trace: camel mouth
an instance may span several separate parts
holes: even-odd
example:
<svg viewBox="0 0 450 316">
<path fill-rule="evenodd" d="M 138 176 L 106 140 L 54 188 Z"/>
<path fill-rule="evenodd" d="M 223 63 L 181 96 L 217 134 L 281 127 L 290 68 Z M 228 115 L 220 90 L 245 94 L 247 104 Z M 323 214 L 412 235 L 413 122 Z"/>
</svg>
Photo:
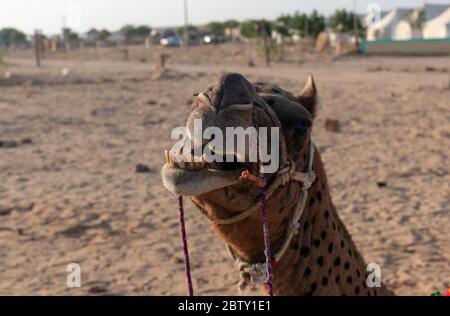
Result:
<svg viewBox="0 0 450 316">
<path fill-rule="evenodd" d="M 191 196 L 196 196 L 237 184 L 242 171 L 246 169 L 246 164 L 237 162 L 208 162 L 205 156 L 197 157 L 193 156 L 185 161 L 177 161 L 171 151 L 165 151 L 166 163 L 163 167 L 161 173 L 164 186 L 171 192 L 178 195 Z"/>
</svg>

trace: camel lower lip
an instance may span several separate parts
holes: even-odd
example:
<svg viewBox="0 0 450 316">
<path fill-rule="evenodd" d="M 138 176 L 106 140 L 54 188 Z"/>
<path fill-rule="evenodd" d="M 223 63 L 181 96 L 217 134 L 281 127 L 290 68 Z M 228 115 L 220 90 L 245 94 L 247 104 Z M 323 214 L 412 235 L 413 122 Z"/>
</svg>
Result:
<svg viewBox="0 0 450 316">
<path fill-rule="evenodd" d="M 189 170 L 173 168 L 166 164 L 162 169 L 161 174 L 164 186 L 171 192 L 178 195 L 191 196 L 196 196 L 239 183 L 239 177 L 242 171 L 241 169 L 231 170 L 213 170 L 209 169 Z"/>
</svg>

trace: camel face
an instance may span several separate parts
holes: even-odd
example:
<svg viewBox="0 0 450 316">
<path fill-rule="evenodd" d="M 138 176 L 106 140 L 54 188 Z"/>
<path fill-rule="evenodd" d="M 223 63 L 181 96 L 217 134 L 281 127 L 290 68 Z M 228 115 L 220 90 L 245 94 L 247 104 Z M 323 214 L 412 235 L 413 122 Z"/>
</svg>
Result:
<svg viewBox="0 0 450 316">
<path fill-rule="evenodd" d="M 166 152 L 167 163 L 162 170 L 163 183 L 168 190 L 179 195 L 194 196 L 196 200 L 206 198 L 231 208 L 242 207 L 242 202 L 235 206 L 236 200 L 251 202 L 258 196 L 258 188 L 252 183 L 239 179 L 243 170 L 247 170 L 256 175 L 261 171 L 261 157 L 259 151 L 252 155 L 256 141 L 261 139 L 258 133 L 262 127 L 266 127 L 267 153 L 274 154 L 272 148 L 278 148 L 281 138 L 285 139 L 288 157 L 301 165 L 305 159 L 304 151 L 309 140 L 314 110 L 315 86 L 311 77 L 302 95 L 296 97 L 276 86 L 260 83 L 252 84 L 240 74 L 226 74 L 218 78 L 215 84 L 196 96 L 186 124 L 187 133 L 183 145 Z M 228 142 L 236 140 L 230 129 L 232 127 L 236 133 L 239 129 L 247 131 L 254 130 L 257 134 L 247 133 L 243 146 L 234 145 L 228 146 Z M 271 133 L 271 128 L 277 128 L 282 137 L 275 137 Z M 268 181 L 276 171 L 265 174 Z M 271 108 L 272 116 L 262 105 Z M 182 156 L 181 152 L 187 147 L 187 155 Z M 242 199 L 230 199 L 230 195 L 240 197 Z M 223 139 L 217 143 L 218 133 Z M 182 162 L 180 157 L 189 157 Z M 219 132 L 211 134 L 211 129 Z"/>
</svg>

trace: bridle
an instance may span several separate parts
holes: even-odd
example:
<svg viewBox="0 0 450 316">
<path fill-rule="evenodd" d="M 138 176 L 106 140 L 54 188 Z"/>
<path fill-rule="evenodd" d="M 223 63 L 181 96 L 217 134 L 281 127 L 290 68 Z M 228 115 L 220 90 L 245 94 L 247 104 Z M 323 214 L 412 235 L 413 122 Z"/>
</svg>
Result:
<svg viewBox="0 0 450 316">
<path fill-rule="evenodd" d="M 241 175 L 241 179 L 254 181 L 260 188 L 261 194 L 261 200 L 253 203 L 246 209 L 230 217 L 224 218 L 213 217 L 200 207 L 196 205 L 200 212 L 212 222 L 217 225 L 231 225 L 243 221 L 259 209 L 262 209 L 264 242 L 265 246 L 265 262 L 261 263 L 248 262 L 237 256 L 229 244 L 225 244 L 229 253 L 235 262 L 240 273 L 240 280 L 238 288 L 241 293 L 250 282 L 261 285 L 266 284 L 269 295 L 273 296 L 272 273 L 272 269 L 281 259 L 285 253 L 294 236 L 298 234 L 299 226 L 299 221 L 304 211 L 308 197 L 308 191 L 314 182 L 316 177 L 313 168 L 315 146 L 311 139 L 309 146 L 308 158 L 305 172 L 297 172 L 295 169 L 295 163 L 287 157 L 286 144 L 283 134 L 280 132 L 280 153 L 281 167 L 275 174 L 275 179 L 268 187 L 264 178 L 253 176 L 247 173 Z M 274 192 L 280 187 L 285 185 L 291 181 L 296 181 L 302 184 L 302 189 L 301 198 L 287 227 L 285 239 L 280 248 L 274 255 L 271 255 L 270 246 L 270 241 L 268 227 L 268 212 L 267 201 Z M 188 255 L 186 233 L 184 225 L 184 214 L 182 202 L 182 198 L 180 195 L 179 199 L 181 232 L 185 257 L 185 264 L 186 276 L 190 295 L 193 295 L 192 283 L 190 275 L 189 253 Z M 275 126 L 281 129 L 282 125 L 277 115 L 264 100 L 254 105 L 261 107 L 271 118 Z"/>
</svg>

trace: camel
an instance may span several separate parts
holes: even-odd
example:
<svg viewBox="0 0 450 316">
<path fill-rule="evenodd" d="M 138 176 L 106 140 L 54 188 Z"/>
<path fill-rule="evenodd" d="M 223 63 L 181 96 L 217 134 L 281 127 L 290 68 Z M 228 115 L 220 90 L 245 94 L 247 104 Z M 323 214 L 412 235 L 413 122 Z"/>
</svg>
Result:
<svg viewBox="0 0 450 316">
<path fill-rule="evenodd" d="M 279 255 L 273 267 L 273 294 L 283 296 L 377 296 L 394 294 L 382 283 L 377 287 L 369 286 L 367 280 L 369 275 L 366 264 L 332 203 L 326 174 L 320 154 L 311 137 L 312 126 L 317 110 L 318 96 L 314 79 L 310 75 L 302 92 L 297 97 L 275 85 L 260 82 L 252 84 L 241 74 L 228 73 L 219 77 L 213 85 L 195 97 L 187 123 L 187 129 L 192 132 L 194 119 L 202 119 L 205 126 L 217 126 L 223 129 L 227 126 L 281 127 L 280 138 L 281 162 L 280 169 L 290 172 L 282 174 L 275 172 L 266 176 L 268 198 L 270 246 L 274 254 Z M 178 163 L 171 151 L 166 151 L 167 162 L 161 172 L 164 186 L 175 194 L 189 196 L 192 202 L 211 223 L 212 229 L 225 243 L 240 272 L 241 278 L 239 286 L 242 291 L 251 282 L 261 285 L 262 292 L 266 293 L 267 289 L 263 284 L 266 279 L 262 218 L 260 204 L 260 190 L 256 182 L 241 177 L 242 171 L 246 170 L 251 174 L 258 174 L 260 167 L 256 162 L 207 162 L 197 156 L 193 163 Z M 314 174 L 310 182 L 303 176 Z"/>
</svg>

